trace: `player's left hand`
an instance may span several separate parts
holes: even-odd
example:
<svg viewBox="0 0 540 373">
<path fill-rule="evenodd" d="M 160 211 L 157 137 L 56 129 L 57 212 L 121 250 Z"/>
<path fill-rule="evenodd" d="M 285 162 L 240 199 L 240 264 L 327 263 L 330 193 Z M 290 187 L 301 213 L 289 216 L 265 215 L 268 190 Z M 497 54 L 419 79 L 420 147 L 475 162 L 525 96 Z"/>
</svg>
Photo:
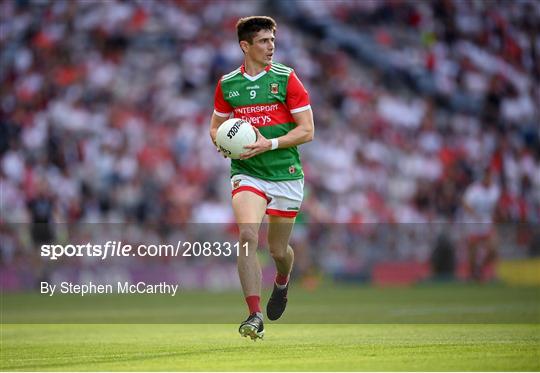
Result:
<svg viewBox="0 0 540 373">
<path fill-rule="evenodd" d="M 256 142 L 250 145 L 244 146 L 244 149 L 249 149 L 240 155 L 241 160 L 247 159 L 267 151 L 271 149 L 272 145 L 271 141 L 265 138 L 259 131 L 256 127 L 253 127 L 256 133 L 257 137 Z"/>
</svg>

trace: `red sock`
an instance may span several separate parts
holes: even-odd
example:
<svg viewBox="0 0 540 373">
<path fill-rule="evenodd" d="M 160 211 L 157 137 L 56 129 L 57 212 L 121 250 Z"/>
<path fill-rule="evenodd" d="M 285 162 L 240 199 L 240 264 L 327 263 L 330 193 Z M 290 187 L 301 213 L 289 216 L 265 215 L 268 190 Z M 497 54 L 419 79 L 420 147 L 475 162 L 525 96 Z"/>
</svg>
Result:
<svg viewBox="0 0 540 373">
<path fill-rule="evenodd" d="M 249 309 L 250 314 L 258 312 L 260 313 L 261 312 L 260 303 L 260 296 L 254 295 L 252 295 L 245 298 Z"/>
<path fill-rule="evenodd" d="M 287 285 L 289 278 L 289 276 L 287 275 L 282 275 L 278 273 L 276 275 L 275 281 L 277 285 Z"/>
</svg>

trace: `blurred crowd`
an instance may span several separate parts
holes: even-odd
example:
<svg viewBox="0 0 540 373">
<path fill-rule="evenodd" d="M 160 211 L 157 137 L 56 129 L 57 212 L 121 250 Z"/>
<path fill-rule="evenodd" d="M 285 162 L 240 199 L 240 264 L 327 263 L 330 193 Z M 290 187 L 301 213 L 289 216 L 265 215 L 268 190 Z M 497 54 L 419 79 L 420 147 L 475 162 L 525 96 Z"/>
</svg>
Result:
<svg viewBox="0 0 540 373">
<path fill-rule="evenodd" d="M 318 138 L 327 147 L 319 153 L 314 169 L 320 171 L 316 185 L 343 198 L 337 217 L 347 220 L 356 215 L 360 221 L 397 221 L 401 222 L 448 221 L 459 218 L 462 197 L 464 189 L 487 168 L 492 169 L 503 192 L 498 212 L 499 221 L 539 222 L 540 215 L 540 5 L 532 1 L 330 1 L 326 2 L 298 2 L 301 11 L 316 19 L 336 19 L 361 33 L 370 35 L 396 66 L 412 70 L 422 68 L 432 72 L 438 93 L 470 98 L 482 104 L 477 116 L 449 110 L 439 103 L 439 96 L 423 97 L 399 87 L 389 89 L 383 85 L 376 69 L 365 70 L 340 51 L 323 56 L 321 63 L 323 73 L 313 78 L 316 82 L 311 91 L 325 93 L 316 103 Z M 331 149 L 339 149 L 336 156 L 325 156 L 332 153 Z M 335 135 L 336 126 L 341 130 Z"/>
<path fill-rule="evenodd" d="M 432 72 L 439 91 L 465 93 L 480 100 L 479 116 L 440 105 L 437 97 L 422 96 L 401 84 L 384 82 L 376 66 L 367 66 L 328 41 L 300 31 L 263 1 L 196 0 L 132 1 L 13 0 L 1 2 L 0 109 L 0 185 L 2 192 L 2 223 L 93 222 L 145 223 L 173 227 L 184 222 L 211 222 L 232 223 L 228 161 L 218 156 L 208 136 L 209 119 L 213 109 L 213 92 L 218 79 L 243 62 L 234 27 L 238 17 L 255 14 L 272 15 L 278 22 L 275 60 L 294 68 L 310 93 L 316 128 L 315 141 L 300 147 L 306 176 L 306 196 L 300 221 L 311 223 L 415 223 L 460 221 L 462 191 L 487 168 L 492 170 L 502 192 L 497 211 L 497 222 L 540 222 L 540 3 L 533 1 L 476 1 L 472 0 L 406 1 L 385 0 L 301 1 L 294 3 L 311 18 L 331 19 L 351 26 L 351 30 L 371 37 L 390 59 L 408 70 L 421 66 Z"/>
</svg>

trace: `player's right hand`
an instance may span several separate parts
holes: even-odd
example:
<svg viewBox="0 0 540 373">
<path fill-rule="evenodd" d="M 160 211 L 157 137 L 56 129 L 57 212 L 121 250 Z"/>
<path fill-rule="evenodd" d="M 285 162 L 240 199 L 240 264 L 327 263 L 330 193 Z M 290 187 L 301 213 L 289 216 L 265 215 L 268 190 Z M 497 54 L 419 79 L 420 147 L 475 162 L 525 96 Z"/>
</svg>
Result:
<svg viewBox="0 0 540 373">
<path fill-rule="evenodd" d="M 218 146 L 217 151 L 224 157 L 222 158 L 227 158 L 227 157 L 219 148 Z"/>
<path fill-rule="evenodd" d="M 220 153 L 224 158 L 228 158 L 227 157 L 221 150 L 217 144 L 214 138 L 212 138 L 212 141 L 215 146 L 215 147 L 219 154 Z"/>
</svg>

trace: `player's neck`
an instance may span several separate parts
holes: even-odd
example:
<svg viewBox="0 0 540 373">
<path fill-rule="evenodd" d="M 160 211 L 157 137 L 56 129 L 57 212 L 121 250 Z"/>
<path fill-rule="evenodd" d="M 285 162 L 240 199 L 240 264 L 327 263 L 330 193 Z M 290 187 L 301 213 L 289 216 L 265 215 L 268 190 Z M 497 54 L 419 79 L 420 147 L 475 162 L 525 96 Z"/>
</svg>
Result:
<svg viewBox="0 0 540 373">
<path fill-rule="evenodd" d="M 257 63 L 251 60 L 246 59 L 244 62 L 244 67 L 245 73 L 251 76 L 256 76 L 261 73 L 261 72 L 267 68 L 267 65 Z"/>
</svg>

